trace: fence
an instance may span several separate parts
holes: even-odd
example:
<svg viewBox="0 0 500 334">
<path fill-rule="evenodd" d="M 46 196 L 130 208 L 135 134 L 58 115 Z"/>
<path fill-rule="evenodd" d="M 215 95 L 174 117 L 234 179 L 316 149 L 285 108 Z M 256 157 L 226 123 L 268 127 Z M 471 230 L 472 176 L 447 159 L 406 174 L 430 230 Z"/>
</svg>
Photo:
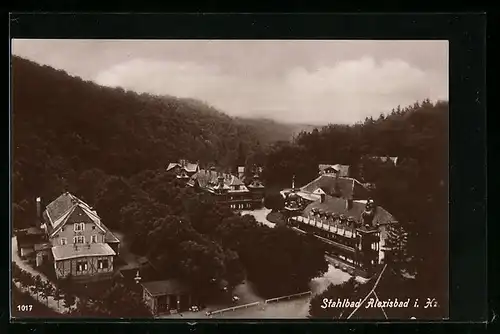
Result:
<svg viewBox="0 0 500 334">
<path fill-rule="evenodd" d="M 266 304 L 276 302 L 278 302 L 282 300 L 288 300 L 294 298 L 301 297 L 306 295 L 310 295 L 313 293 L 310 291 L 306 291 L 308 292 L 304 292 L 291 295 L 274 298 L 268 299 L 263 302 Z"/>
<path fill-rule="evenodd" d="M 255 302 L 247 304 L 236 306 L 228 308 L 217 310 L 209 313 L 210 316 L 221 314 L 230 311 L 234 311 L 240 309 L 246 308 L 259 305 L 261 303 L 259 302 Z"/>
<path fill-rule="evenodd" d="M 235 310 L 244 309 L 262 304 L 262 302 L 255 302 L 247 304 L 232 307 L 209 312 L 207 314 L 208 316 L 212 316 Z M 289 300 L 293 298 L 296 298 L 301 297 L 306 295 L 310 295 L 313 293 L 310 291 L 306 291 L 308 292 L 304 292 L 291 295 L 274 298 L 268 299 L 263 302 L 263 304 L 267 304 L 284 300 Z"/>
</svg>

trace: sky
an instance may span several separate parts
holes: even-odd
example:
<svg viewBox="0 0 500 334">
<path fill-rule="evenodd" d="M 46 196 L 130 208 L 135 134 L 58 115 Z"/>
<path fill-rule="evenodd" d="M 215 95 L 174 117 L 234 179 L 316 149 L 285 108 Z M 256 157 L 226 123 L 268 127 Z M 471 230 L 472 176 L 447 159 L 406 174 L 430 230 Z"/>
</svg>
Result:
<svg viewBox="0 0 500 334">
<path fill-rule="evenodd" d="M 448 100 L 448 41 L 302 40 L 18 40 L 12 40 L 12 54 L 46 65 L 64 70 L 69 74 L 107 86 L 120 87 L 138 92 L 199 99 L 232 116 L 268 118 L 283 122 L 321 125 L 329 123 L 353 123 L 388 112 L 399 105 L 403 107 L 428 98 L 432 101 Z"/>
</svg>

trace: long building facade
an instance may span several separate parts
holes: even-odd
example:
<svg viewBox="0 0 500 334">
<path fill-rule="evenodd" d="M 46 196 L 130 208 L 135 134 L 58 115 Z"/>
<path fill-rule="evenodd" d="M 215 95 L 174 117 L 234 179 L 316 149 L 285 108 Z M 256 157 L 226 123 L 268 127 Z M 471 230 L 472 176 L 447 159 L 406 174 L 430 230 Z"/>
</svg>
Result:
<svg viewBox="0 0 500 334">
<path fill-rule="evenodd" d="M 190 178 L 186 185 L 194 188 L 199 191 L 203 191 L 212 195 L 218 202 L 226 205 L 230 208 L 236 210 L 248 210 L 261 208 L 263 205 L 264 192 L 265 188 L 256 173 L 249 184 L 245 184 L 240 178 L 232 174 L 219 172 L 214 169 L 201 169 Z"/>
<path fill-rule="evenodd" d="M 359 275 L 369 277 L 383 260 L 384 256 L 383 248 L 385 242 L 387 225 L 395 223 L 394 217 L 370 198 L 369 193 L 360 183 L 353 179 L 335 175 L 324 174 L 302 188 L 295 188 L 292 181 L 292 188 L 284 191 L 285 203 L 284 212 L 288 226 L 300 232 L 313 234 L 327 246 L 329 255 L 357 271 Z"/>
</svg>

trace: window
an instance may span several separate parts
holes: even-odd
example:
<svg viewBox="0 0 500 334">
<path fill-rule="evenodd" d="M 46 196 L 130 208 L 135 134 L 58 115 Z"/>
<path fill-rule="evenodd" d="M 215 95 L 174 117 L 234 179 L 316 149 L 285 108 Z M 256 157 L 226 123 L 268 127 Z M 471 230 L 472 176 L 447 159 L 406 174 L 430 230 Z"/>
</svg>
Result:
<svg viewBox="0 0 500 334">
<path fill-rule="evenodd" d="M 98 268 L 101 269 L 107 269 L 109 265 L 108 260 L 106 259 L 101 259 L 103 260 L 98 260 Z"/>
<path fill-rule="evenodd" d="M 64 232 L 65 231 L 65 227 L 62 227 L 61 231 Z"/>
<path fill-rule="evenodd" d="M 92 235 L 91 238 L 91 243 L 97 243 L 97 235 Z"/>
<path fill-rule="evenodd" d="M 76 236 L 72 239 L 74 240 L 74 244 L 81 244 L 85 243 L 85 237 L 83 236 Z"/>
<path fill-rule="evenodd" d="M 85 223 L 75 223 L 74 226 L 74 230 L 75 232 L 79 232 L 84 231 Z"/>
<path fill-rule="evenodd" d="M 77 272 L 80 272 L 88 270 L 88 266 L 87 261 L 78 261 L 77 264 L 77 269 L 76 267 Z"/>
<path fill-rule="evenodd" d="M 94 224 L 92 227 L 92 230 L 95 230 L 96 228 L 96 226 Z"/>
<path fill-rule="evenodd" d="M 65 238 L 61 238 L 60 242 L 62 246 L 63 245 L 66 245 L 67 243 L 67 239 Z"/>
</svg>

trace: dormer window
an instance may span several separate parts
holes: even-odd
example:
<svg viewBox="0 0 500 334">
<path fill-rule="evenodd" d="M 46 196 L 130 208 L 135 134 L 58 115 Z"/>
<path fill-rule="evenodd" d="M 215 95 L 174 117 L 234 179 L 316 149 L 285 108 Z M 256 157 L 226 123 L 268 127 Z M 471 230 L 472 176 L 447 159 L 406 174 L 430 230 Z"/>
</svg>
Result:
<svg viewBox="0 0 500 334">
<path fill-rule="evenodd" d="M 85 223 L 75 223 L 74 226 L 74 231 L 76 232 L 80 232 L 84 231 L 85 225 Z"/>
</svg>

